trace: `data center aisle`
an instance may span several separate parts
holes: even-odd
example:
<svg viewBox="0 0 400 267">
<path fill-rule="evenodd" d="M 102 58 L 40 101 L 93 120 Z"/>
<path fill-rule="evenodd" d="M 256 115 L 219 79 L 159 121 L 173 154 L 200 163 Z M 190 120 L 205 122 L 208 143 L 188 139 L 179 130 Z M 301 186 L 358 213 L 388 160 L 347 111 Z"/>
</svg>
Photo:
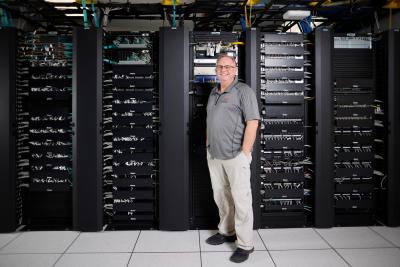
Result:
<svg viewBox="0 0 400 267">
<path fill-rule="evenodd" d="M 234 245 L 209 246 L 204 241 L 214 231 L 206 230 L 194 230 L 178 232 L 152 231 L 114 231 L 87 233 L 83 233 L 71 231 L 54 231 L 22 232 L 6 234 L 0 234 L 0 267 L 27 266 L 33 267 L 62 266 L 99 266 L 158 267 L 208 267 L 239 266 L 229 261 L 229 257 L 234 249 Z M 399 267 L 400 258 L 400 227 L 392 228 L 380 227 L 339 227 L 327 229 L 302 228 L 280 229 L 262 229 L 254 231 L 255 251 L 247 262 L 239 265 L 257 267 L 280 266 L 360 266 L 364 267 L 387 266 Z"/>
</svg>

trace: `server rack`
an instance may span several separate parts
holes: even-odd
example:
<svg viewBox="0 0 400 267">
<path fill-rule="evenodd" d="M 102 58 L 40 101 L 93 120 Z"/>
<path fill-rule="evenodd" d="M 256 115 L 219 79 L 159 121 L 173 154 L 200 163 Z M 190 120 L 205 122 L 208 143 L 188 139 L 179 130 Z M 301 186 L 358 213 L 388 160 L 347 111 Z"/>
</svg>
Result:
<svg viewBox="0 0 400 267">
<path fill-rule="evenodd" d="M 19 191 L 18 198 L 23 197 L 24 224 L 32 228 L 70 227 L 72 222 L 72 207 L 71 122 L 71 87 L 72 79 L 71 75 L 72 45 L 70 35 L 38 34 L 23 35 L 19 45 L 18 64 L 19 70 L 17 96 L 17 150 L 18 158 L 17 162 L 19 187 L 24 187 L 23 191 Z"/>
<path fill-rule="evenodd" d="M 71 87 L 72 79 L 71 75 L 72 45 L 70 35 L 37 34 L 29 34 L 24 36 L 20 47 L 19 62 L 21 70 L 17 97 L 19 101 L 17 114 L 18 118 L 17 127 L 21 130 L 16 133 L 21 142 L 17 142 L 17 149 L 23 157 L 19 159 L 17 167 L 21 167 L 17 178 L 23 182 L 20 186 L 27 187 L 24 207 L 26 223 L 31 228 L 69 227 L 72 222 L 72 197 L 71 132 Z"/>
<path fill-rule="evenodd" d="M 158 35 L 153 32 L 114 32 L 107 35 L 105 48 L 106 53 L 104 78 L 103 119 L 103 142 L 104 156 L 103 160 L 104 194 L 104 209 L 106 216 L 105 222 L 111 229 L 118 228 L 151 229 L 158 227 L 158 157 L 159 111 L 157 44 Z"/>
<path fill-rule="evenodd" d="M 374 220 L 375 206 L 374 178 L 375 152 L 376 132 L 374 128 L 375 114 L 378 109 L 374 109 L 375 98 L 374 53 L 371 36 L 357 36 L 353 34 L 341 35 L 336 34 L 333 38 L 333 81 L 334 129 L 334 187 L 335 225 L 359 225 L 372 224 Z"/>
<path fill-rule="evenodd" d="M 189 119 L 190 153 L 190 184 L 191 196 L 190 226 L 192 229 L 201 228 L 207 229 L 216 227 L 219 220 L 218 211 L 213 198 L 213 195 L 206 157 L 206 109 L 208 98 L 212 88 L 216 86 L 218 82 L 215 73 L 215 66 L 218 54 L 225 53 L 236 58 L 236 63 L 239 64 L 239 48 L 236 43 L 239 39 L 239 34 L 231 32 L 191 32 L 190 35 L 190 72 L 190 96 L 189 109 L 190 115 Z"/>
<path fill-rule="evenodd" d="M 305 70 L 305 66 L 310 63 L 307 51 L 304 47 L 304 39 L 302 34 L 285 34 L 261 33 L 260 40 L 260 85 L 261 111 L 262 117 L 260 133 L 261 187 L 260 191 L 261 203 L 261 216 L 260 227 L 267 227 L 304 226 L 306 222 L 306 213 L 311 207 L 305 204 L 305 196 L 310 194 L 308 181 L 312 178 L 309 166 L 311 162 L 305 149 L 306 141 L 305 128 L 307 115 L 305 111 L 305 94 L 307 79 L 311 78 Z"/>
</svg>

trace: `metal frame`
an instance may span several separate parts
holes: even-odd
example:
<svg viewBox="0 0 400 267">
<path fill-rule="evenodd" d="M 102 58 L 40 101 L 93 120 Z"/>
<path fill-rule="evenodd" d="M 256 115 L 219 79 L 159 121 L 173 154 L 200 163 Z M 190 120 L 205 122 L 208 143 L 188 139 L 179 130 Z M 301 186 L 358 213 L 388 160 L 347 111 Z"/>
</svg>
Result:
<svg viewBox="0 0 400 267">
<path fill-rule="evenodd" d="M 333 168 L 334 153 L 333 148 L 334 141 L 333 132 L 333 102 L 332 52 L 332 34 L 329 28 L 320 27 L 316 30 L 315 37 L 315 86 L 316 108 L 316 129 L 315 152 L 315 202 L 314 206 L 315 212 L 315 226 L 319 228 L 331 227 L 334 225 L 333 176 L 334 171 Z"/>
<path fill-rule="evenodd" d="M 73 193 L 73 229 L 83 231 L 98 231 L 102 229 L 103 223 L 103 200 L 102 159 L 102 136 L 101 132 L 102 112 L 102 45 L 102 30 L 98 29 L 86 30 L 82 28 L 75 28 L 73 35 L 73 98 Z"/>
<path fill-rule="evenodd" d="M 245 64 L 245 80 L 247 85 L 255 91 L 257 98 L 259 108 L 259 112 L 261 107 L 260 90 L 260 67 L 259 69 L 260 61 L 260 33 L 258 29 L 252 28 L 247 28 L 245 33 L 246 37 L 245 56 L 246 57 Z M 260 206 L 261 201 L 259 192 L 260 190 L 260 136 L 259 132 L 260 130 L 258 127 L 255 143 L 253 149 L 253 158 L 251 166 L 251 182 L 253 202 L 254 226 L 255 230 L 256 229 L 260 228 L 261 213 Z"/>
<path fill-rule="evenodd" d="M 387 163 L 388 177 L 388 198 L 387 207 L 388 205 L 387 224 L 390 226 L 400 226 L 400 167 L 397 161 L 397 155 L 400 150 L 400 112 L 399 107 L 400 91 L 399 93 L 400 85 L 399 73 L 400 71 L 400 52 L 398 48 L 400 44 L 400 33 L 399 29 L 387 31 L 387 36 L 388 56 L 387 60 L 388 68 L 388 115 L 388 139 L 387 150 L 388 159 Z"/>
<path fill-rule="evenodd" d="M 189 29 L 180 27 L 176 29 L 164 27 L 160 29 L 159 61 L 160 79 L 160 138 L 159 147 L 160 163 L 159 167 L 160 171 L 159 184 L 159 226 L 161 230 L 188 230 L 190 226 L 189 223 L 189 149 L 189 138 L 188 134 L 189 116 Z"/>
<path fill-rule="evenodd" d="M 16 92 L 16 70 L 17 38 L 17 30 L 13 28 L 0 29 L 0 59 L 0 89 L 0 98 L 2 102 L 0 106 L 0 118 L 1 124 L 0 137 L 0 169 L 2 174 L 0 176 L 0 212 L 2 215 L 0 222 L 0 232 L 11 232 L 15 230 L 17 226 L 16 203 L 16 157 L 15 150 L 16 144 L 15 140 L 16 122 L 16 116 L 15 118 L 16 108 L 15 98 Z"/>
</svg>

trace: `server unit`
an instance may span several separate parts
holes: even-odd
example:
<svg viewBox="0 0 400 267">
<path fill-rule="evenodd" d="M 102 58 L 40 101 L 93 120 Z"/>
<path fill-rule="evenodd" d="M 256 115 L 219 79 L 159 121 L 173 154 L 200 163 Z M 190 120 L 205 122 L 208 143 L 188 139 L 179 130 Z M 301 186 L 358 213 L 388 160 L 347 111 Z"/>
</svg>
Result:
<svg viewBox="0 0 400 267">
<path fill-rule="evenodd" d="M 306 210 L 310 211 L 311 206 L 305 204 L 305 197 L 310 194 L 308 180 L 312 178 L 309 166 L 311 162 L 305 149 L 306 141 L 305 128 L 306 124 L 305 99 L 305 92 L 307 85 L 307 79 L 311 78 L 305 67 L 310 64 L 307 51 L 304 46 L 304 39 L 302 34 L 285 34 L 261 33 L 260 40 L 260 94 L 262 119 L 260 133 L 260 149 L 261 179 L 260 198 L 261 218 L 260 227 L 267 227 L 302 226 L 306 225 Z"/>
<path fill-rule="evenodd" d="M 103 147 L 104 151 L 103 164 L 104 190 L 104 208 L 106 216 L 105 222 L 111 228 L 131 228 L 150 229 L 158 227 L 158 137 L 159 114 L 158 95 L 157 59 L 156 55 L 158 34 L 150 32 L 114 32 L 106 37 L 105 54 L 103 113 Z"/>
<path fill-rule="evenodd" d="M 212 89 L 217 85 L 217 81 L 215 73 L 215 66 L 218 55 L 224 53 L 236 58 L 236 62 L 239 63 L 239 49 L 237 43 L 239 36 L 237 33 L 225 32 L 191 32 L 190 37 L 190 72 L 190 103 L 189 101 L 190 123 L 189 133 L 190 139 L 190 168 L 191 212 L 191 216 L 190 220 L 192 229 L 201 228 L 215 228 L 219 220 L 217 207 L 214 202 L 206 156 L 206 109 L 208 98 Z"/>
</svg>

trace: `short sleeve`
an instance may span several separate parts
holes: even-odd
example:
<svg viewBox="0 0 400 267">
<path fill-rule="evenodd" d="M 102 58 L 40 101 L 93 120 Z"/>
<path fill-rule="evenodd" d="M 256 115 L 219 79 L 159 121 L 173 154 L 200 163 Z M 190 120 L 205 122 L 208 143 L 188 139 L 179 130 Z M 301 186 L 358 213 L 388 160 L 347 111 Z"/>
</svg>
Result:
<svg viewBox="0 0 400 267">
<path fill-rule="evenodd" d="M 241 97 L 240 101 L 242 112 L 243 110 L 243 116 L 245 121 L 256 120 L 260 120 L 260 116 L 258 106 L 258 102 L 256 96 L 254 92 L 251 88 L 247 86 L 243 86 L 241 89 Z"/>
</svg>

